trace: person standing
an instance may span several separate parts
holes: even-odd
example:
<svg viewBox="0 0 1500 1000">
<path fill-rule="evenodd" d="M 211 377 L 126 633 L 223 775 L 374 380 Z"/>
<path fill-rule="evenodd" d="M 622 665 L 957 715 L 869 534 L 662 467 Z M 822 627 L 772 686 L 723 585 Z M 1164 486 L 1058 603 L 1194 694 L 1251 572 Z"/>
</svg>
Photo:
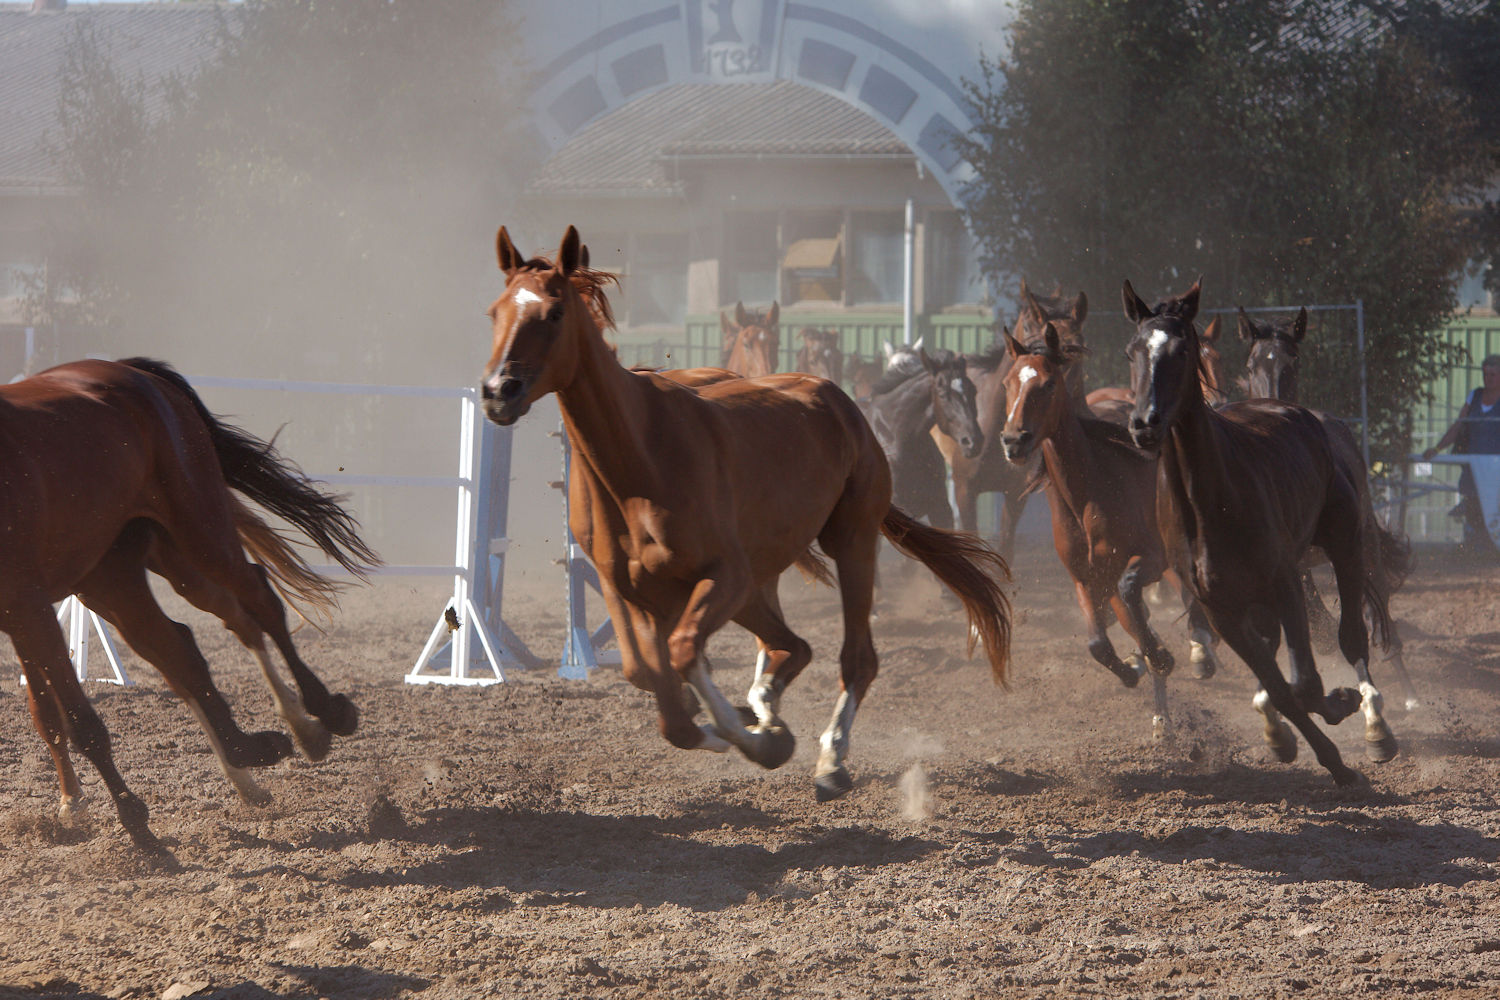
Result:
<svg viewBox="0 0 1500 1000">
<path fill-rule="evenodd" d="M 1444 448 L 1453 445 L 1455 454 L 1477 454 L 1500 455 L 1500 355 L 1488 355 L 1481 364 L 1482 384 L 1471 392 L 1457 418 L 1435 445 L 1426 449 L 1422 457 L 1429 460 Z M 1464 546 L 1472 551 L 1491 558 L 1500 559 L 1500 549 L 1489 534 L 1473 475 L 1469 467 L 1465 465 L 1459 480 L 1460 502 L 1452 513 L 1462 518 L 1465 526 Z"/>
</svg>

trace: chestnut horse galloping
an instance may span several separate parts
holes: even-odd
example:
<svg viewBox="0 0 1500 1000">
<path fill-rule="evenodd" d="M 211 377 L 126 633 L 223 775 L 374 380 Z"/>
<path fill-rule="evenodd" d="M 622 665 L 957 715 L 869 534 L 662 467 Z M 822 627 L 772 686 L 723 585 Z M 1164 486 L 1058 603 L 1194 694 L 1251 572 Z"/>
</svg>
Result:
<svg viewBox="0 0 1500 1000">
<path fill-rule="evenodd" d="M 836 566 L 844 620 L 840 696 L 825 734 L 814 778 L 819 800 L 837 797 L 853 787 L 846 765 L 853 719 L 879 669 L 869 624 L 879 536 L 928 566 L 963 602 L 998 682 L 1005 679 L 1010 630 L 1002 559 L 975 538 L 926 527 L 891 505 L 891 478 L 884 454 L 855 402 L 830 381 L 795 373 L 687 385 L 655 372 L 631 372 L 619 366 L 602 336 L 611 314 L 603 290 L 613 276 L 581 266 L 578 231 L 569 226 L 554 260 L 522 257 L 503 226 L 497 236 L 497 257 L 507 286 L 491 307 L 493 346 L 481 387 L 487 417 L 506 427 L 548 393 L 556 393 L 573 454 L 569 527 L 595 566 L 620 642 L 625 678 L 656 696 L 661 733 L 673 746 L 723 752 L 733 747 L 767 769 L 789 760 L 796 741 L 777 714 L 783 690 L 811 660 L 811 648 L 785 624 L 776 590 L 780 573 L 796 562 L 828 569 L 809 549 L 815 541 Z M 703 651 L 710 636 L 731 620 L 755 634 L 760 652 L 745 718 L 713 682 Z M 701 726 L 693 720 L 697 707 L 707 707 L 712 723 Z"/>
<path fill-rule="evenodd" d="M 69 759 L 68 738 L 95 765 L 111 795 L 123 826 L 139 847 L 166 854 L 148 826 L 148 806 L 129 791 L 114 764 L 108 733 L 78 682 L 52 605 L 73 593 L 110 622 L 135 651 L 155 666 L 197 717 L 223 770 L 244 799 L 261 804 L 269 798 L 242 769 L 271 764 L 292 753 L 291 741 L 277 731 L 247 734 L 238 728 L 187 628 L 166 617 L 148 586 L 147 570 L 163 575 L 187 601 L 219 617 L 256 656 L 285 717 L 308 757 L 326 756 L 332 734 L 349 735 L 357 725 L 357 711 L 345 696 L 331 694 L 299 657 L 290 639 L 278 590 L 317 606 L 329 607 L 335 587 L 312 572 L 283 538 L 231 492 L 231 488 L 289 522 L 356 574 L 379 560 L 359 539 L 355 520 L 265 443 L 214 418 L 182 377 L 163 362 L 134 358 L 120 363 L 93 360 L 62 365 L 0 389 L 0 534 L 0 627 L 9 635 L 23 668 L 32 718 L 53 756 L 61 788 L 60 811 L 66 818 L 82 808 L 81 789 Z M 301 689 L 300 704 L 274 670 L 263 641 L 269 634 Z"/>
<path fill-rule="evenodd" d="M 1134 641 L 1150 669 L 1155 703 L 1153 734 L 1159 740 L 1170 736 L 1165 680 L 1176 661 L 1150 625 L 1142 589 L 1168 576 L 1180 593 L 1189 618 L 1192 637 L 1192 659 L 1200 677 L 1212 676 L 1218 665 L 1212 649 L 1217 643 L 1201 608 L 1170 571 L 1155 517 L 1156 468 L 1154 459 L 1134 448 L 1122 426 L 1078 413 L 1069 385 L 1068 368 L 1080 364 L 1084 348 L 1063 344 L 1049 322 L 1040 347 L 1027 348 L 1013 337 L 1006 337 L 1013 362 L 1005 380 L 1005 394 L 1013 402 L 1001 436 L 1007 460 L 1020 465 L 1040 454 L 1045 475 L 1056 551 L 1075 584 L 1076 598 L 1087 622 L 1089 653 L 1128 687 L 1135 687 L 1142 672 L 1139 662 L 1121 660 L 1108 636 L 1107 607 Z"/>
<path fill-rule="evenodd" d="M 1270 707 L 1291 720 L 1339 785 L 1361 781 L 1309 715 L 1315 712 L 1334 725 L 1363 705 L 1367 756 L 1379 763 L 1396 755 L 1396 742 L 1381 714 L 1382 699 L 1368 672 L 1369 638 L 1361 610 L 1367 607 L 1383 638 L 1389 629 L 1385 580 L 1366 563 L 1368 488 L 1359 450 L 1342 448 L 1334 438 L 1350 433 L 1339 421 L 1300 407 L 1271 400 L 1250 400 L 1215 409 L 1205 399 L 1200 378 L 1201 349 L 1195 324 L 1201 285 L 1149 307 L 1126 281 L 1122 290 L 1125 312 L 1138 328 L 1128 347 L 1135 403 L 1128 428 L 1137 447 L 1160 452 L 1156 506 L 1158 524 L 1172 567 L 1202 603 L 1215 630 L 1250 667 L 1261 684 L 1256 708 Z M 1299 569 L 1310 546 L 1321 548 L 1332 564 L 1341 600 L 1340 649 L 1357 673 L 1360 691 L 1342 688 L 1326 694 L 1313 657 Z M 1274 713 L 1266 713 L 1266 739 L 1284 762 L 1296 757 L 1296 739 Z M 1275 655 L 1284 631 L 1290 659 L 1291 682 L 1282 676 Z"/>
</svg>

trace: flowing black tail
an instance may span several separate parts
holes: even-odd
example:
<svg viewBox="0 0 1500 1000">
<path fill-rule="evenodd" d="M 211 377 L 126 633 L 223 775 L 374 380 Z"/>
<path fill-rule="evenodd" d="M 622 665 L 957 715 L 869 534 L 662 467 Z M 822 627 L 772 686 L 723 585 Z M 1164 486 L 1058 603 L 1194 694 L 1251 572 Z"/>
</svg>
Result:
<svg viewBox="0 0 1500 1000">
<path fill-rule="evenodd" d="M 1006 684 L 1011 630 L 1009 602 L 1000 583 L 1011 575 L 1004 559 L 975 535 L 966 532 L 950 531 L 923 525 L 892 504 L 881 524 L 882 534 L 902 553 L 921 562 L 960 599 L 966 610 L 970 626 L 969 653 L 973 651 L 976 636 L 983 641 L 995 681 Z"/>
<path fill-rule="evenodd" d="M 1372 512 L 1366 517 L 1364 526 L 1365 542 L 1364 549 L 1365 603 L 1377 640 L 1383 648 L 1390 648 L 1392 628 L 1389 606 L 1390 597 L 1403 583 L 1410 571 L 1412 556 L 1410 543 L 1406 537 L 1385 527 Z"/>
<path fill-rule="evenodd" d="M 243 430 L 223 422 L 211 413 L 184 377 L 164 361 L 145 358 L 129 358 L 120 363 L 167 381 L 192 403 L 209 432 L 227 484 L 264 509 L 296 527 L 324 553 L 348 571 L 362 578 L 382 560 L 361 538 L 358 521 L 341 505 L 346 497 L 322 491 L 300 468 L 277 452 L 272 442 L 265 442 Z"/>
</svg>

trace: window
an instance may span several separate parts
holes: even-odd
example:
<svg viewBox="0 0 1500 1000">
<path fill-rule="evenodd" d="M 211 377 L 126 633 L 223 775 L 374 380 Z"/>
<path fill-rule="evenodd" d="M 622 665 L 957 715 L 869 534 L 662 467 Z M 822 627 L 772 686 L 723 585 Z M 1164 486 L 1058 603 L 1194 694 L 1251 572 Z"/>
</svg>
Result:
<svg viewBox="0 0 1500 1000">
<path fill-rule="evenodd" d="M 931 212 L 927 217 L 925 254 L 927 303 L 929 309 L 937 310 L 956 305 L 978 303 L 983 297 L 983 278 L 980 271 L 978 251 L 958 212 Z"/>
<path fill-rule="evenodd" d="M 774 212 L 739 212 L 727 214 L 725 220 L 725 248 L 723 270 L 719 301 L 726 304 L 740 301 L 750 303 L 766 303 L 778 297 L 777 277 L 778 245 L 777 219 Z"/>
<path fill-rule="evenodd" d="M 842 218 L 839 212 L 788 212 L 784 228 L 785 251 L 781 260 L 785 276 L 783 294 L 788 303 L 804 301 L 843 301 L 842 238 Z"/>
<path fill-rule="evenodd" d="M 905 256 L 904 241 L 904 212 L 856 212 L 851 214 L 849 297 L 851 304 L 880 303 L 898 303 L 903 301 Z"/>
<path fill-rule="evenodd" d="M 629 321 L 632 326 L 655 325 L 682 325 L 685 318 L 687 293 L 688 237 L 681 233 L 665 234 L 639 234 L 636 238 L 634 251 L 628 271 L 629 299 Z"/>
</svg>

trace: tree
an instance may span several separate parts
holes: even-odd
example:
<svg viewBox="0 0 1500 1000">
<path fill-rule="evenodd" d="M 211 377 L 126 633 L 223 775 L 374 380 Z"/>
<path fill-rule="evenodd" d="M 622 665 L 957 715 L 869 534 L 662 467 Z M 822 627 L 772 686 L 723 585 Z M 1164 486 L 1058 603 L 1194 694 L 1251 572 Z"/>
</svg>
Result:
<svg viewBox="0 0 1500 1000">
<path fill-rule="evenodd" d="M 486 252 L 521 169 L 511 88 L 520 70 L 510 40 L 517 37 L 501 6 L 467 0 L 254 0 L 222 12 L 213 55 L 199 71 L 158 88 L 119 78 L 103 41 L 86 29 L 73 41 L 64 71 L 57 154 L 79 193 L 78 208 L 56 232 L 46 283 L 31 299 L 38 314 L 98 331 L 97 349 L 119 354 L 150 348 L 193 370 L 234 370 L 265 375 L 380 381 L 470 381 L 475 351 L 463 350 L 481 307 L 474 296 L 494 267 Z"/>
<path fill-rule="evenodd" d="M 1407 415 L 1431 377 L 1454 359 L 1434 331 L 1454 312 L 1456 275 L 1475 248 L 1466 213 L 1477 204 L 1489 159 L 1476 134 L 1469 97 L 1452 83 L 1429 50 L 1385 29 L 1344 34 L 1353 5 L 1261 0 L 1021 0 L 1005 58 L 983 59 L 980 79 L 965 82 L 979 125 L 962 145 L 977 174 L 967 193 L 968 218 L 983 247 L 985 269 L 1002 284 L 1023 273 L 1034 282 L 1081 286 L 1108 311 L 1124 277 L 1151 295 L 1180 290 L 1203 274 L 1206 304 L 1228 307 L 1364 302 L 1373 440 L 1387 456 L 1406 450 Z M 1305 364 L 1306 402 L 1347 416 L 1359 412 L 1353 323 L 1326 328 Z M 1124 378 L 1118 347 L 1127 330 L 1119 324 L 1091 337 L 1108 379 Z"/>
</svg>

